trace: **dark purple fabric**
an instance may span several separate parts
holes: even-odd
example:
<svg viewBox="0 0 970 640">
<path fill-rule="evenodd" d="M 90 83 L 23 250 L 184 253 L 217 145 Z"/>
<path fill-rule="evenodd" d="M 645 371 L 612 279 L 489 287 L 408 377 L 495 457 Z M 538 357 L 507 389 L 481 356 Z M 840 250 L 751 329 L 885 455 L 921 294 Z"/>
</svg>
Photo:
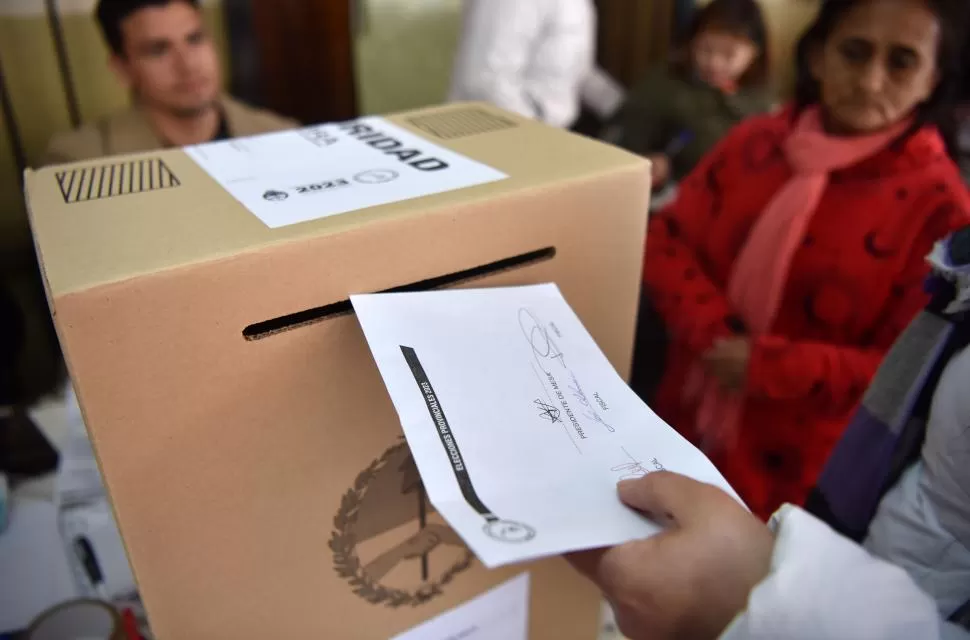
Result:
<svg viewBox="0 0 970 640">
<path fill-rule="evenodd" d="M 921 374 L 914 380 L 913 386 L 900 397 L 896 413 L 901 423 L 895 426 L 899 433 L 877 418 L 863 405 L 857 411 L 827 462 L 805 505 L 808 510 L 841 533 L 860 542 L 865 537 L 870 523 L 885 492 L 901 471 L 893 466 L 907 461 L 922 445 L 923 435 L 917 431 L 925 428 L 923 411 L 929 409 L 932 394 L 939 380 L 943 367 L 955 351 L 954 346 L 970 344 L 963 332 L 970 329 L 970 314 L 964 313 L 954 315 L 945 311 L 958 292 L 950 278 L 935 274 L 927 278 L 924 288 L 933 298 L 924 312 L 946 319 L 949 327 L 939 335 L 937 346 L 924 354 L 920 361 L 895 362 L 897 367 L 911 368 L 918 366 Z M 957 233 L 966 234 L 966 241 L 970 247 L 970 226 Z M 920 405 L 920 418 L 913 414 Z M 894 349 L 902 347 L 898 342 Z M 902 451 L 903 447 L 914 451 Z M 956 341 L 955 335 L 963 336 Z"/>
<path fill-rule="evenodd" d="M 887 425 L 876 418 L 864 407 L 860 407 L 826 464 L 818 483 L 818 489 L 827 506 L 830 516 L 836 520 L 831 523 L 836 528 L 849 534 L 863 535 L 878 505 L 890 475 L 898 443 L 898 436 L 892 433 Z"/>
</svg>

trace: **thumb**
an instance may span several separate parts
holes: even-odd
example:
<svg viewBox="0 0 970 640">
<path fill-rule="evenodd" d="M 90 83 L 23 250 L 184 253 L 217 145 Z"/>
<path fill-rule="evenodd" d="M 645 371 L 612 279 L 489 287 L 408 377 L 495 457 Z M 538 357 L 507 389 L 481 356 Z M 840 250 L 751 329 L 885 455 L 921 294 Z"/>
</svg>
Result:
<svg viewBox="0 0 970 640">
<path fill-rule="evenodd" d="M 618 494 L 621 501 L 629 507 L 640 512 L 658 522 L 668 524 L 673 523 L 684 525 L 694 521 L 703 510 L 703 493 L 711 487 L 682 475 L 665 471 L 651 473 L 639 479 L 618 483 Z"/>
</svg>

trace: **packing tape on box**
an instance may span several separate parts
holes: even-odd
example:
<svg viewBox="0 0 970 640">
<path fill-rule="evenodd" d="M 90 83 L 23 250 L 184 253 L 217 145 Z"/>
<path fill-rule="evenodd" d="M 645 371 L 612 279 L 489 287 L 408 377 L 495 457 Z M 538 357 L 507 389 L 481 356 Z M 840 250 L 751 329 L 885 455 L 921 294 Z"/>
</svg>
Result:
<svg viewBox="0 0 970 640">
<path fill-rule="evenodd" d="M 102 601 L 90 599 L 80 599 L 66 602 L 51 608 L 37 616 L 31 624 L 24 636 L 25 640 L 125 640 L 126 636 L 120 615 L 114 608 Z"/>
</svg>

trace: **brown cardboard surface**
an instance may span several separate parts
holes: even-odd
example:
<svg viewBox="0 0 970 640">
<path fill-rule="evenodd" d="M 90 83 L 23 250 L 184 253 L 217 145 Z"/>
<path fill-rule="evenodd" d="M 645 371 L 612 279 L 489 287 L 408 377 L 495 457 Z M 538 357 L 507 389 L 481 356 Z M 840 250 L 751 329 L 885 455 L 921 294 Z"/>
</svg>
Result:
<svg viewBox="0 0 970 640">
<path fill-rule="evenodd" d="M 519 126 L 447 140 L 429 139 L 510 174 L 509 180 L 273 230 L 264 226 L 179 151 L 155 153 L 180 177 L 179 187 L 103 200 L 64 204 L 54 168 L 27 174 L 32 222 L 63 347 L 154 631 L 162 638 L 387 638 L 457 605 L 523 570 L 532 571 L 531 639 L 594 638 L 598 595 L 559 559 L 490 573 L 469 557 L 432 512 L 427 519 L 438 533 L 434 541 L 418 528 L 419 493 L 396 416 L 353 314 L 340 315 L 257 340 L 245 340 L 241 331 L 253 323 L 345 300 L 350 293 L 378 291 L 554 246 L 554 258 L 489 275 L 459 286 L 496 286 L 555 281 L 615 367 L 626 374 L 630 363 L 649 189 L 646 163 L 619 150 L 478 106 Z M 418 117 L 470 108 L 455 106 L 392 118 L 406 127 Z M 420 555 L 426 555 L 428 575 L 423 577 Z"/>
<path fill-rule="evenodd" d="M 31 216 L 34 236 L 42 238 L 48 254 L 44 267 L 55 295 L 162 270 L 215 259 L 294 240 L 348 231 L 369 223 L 487 201 L 513 191 L 541 188 L 560 182 L 586 179 L 632 166 L 637 162 L 629 154 L 595 141 L 551 129 L 536 122 L 504 114 L 500 116 L 515 126 L 493 132 L 442 140 L 417 128 L 411 121 L 428 122 L 408 113 L 390 117 L 391 121 L 438 144 L 475 159 L 510 175 L 508 180 L 423 198 L 418 206 L 409 201 L 374 208 L 351 215 L 341 215 L 277 229 L 270 229 L 242 207 L 190 158 L 179 149 L 116 157 L 108 161 L 82 162 L 26 173 L 27 193 L 32 211 L 39 212 L 64 209 L 63 216 Z M 83 169 L 118 164 L 114 181 L 128 180 L 129 163 L 137 181 L 140 173 L 149 172 L 148 162 L 160 160 L 182 186 L 139 194 L 65 204 L 60 188 L 51 188 L 52 176 L 64 173 L 64 186 L 87 192 L 99 189 L 98 179 L 92 185 Z M 452 106 L 420 113 L 422 117 L 455 110 Z"/>
</svg>

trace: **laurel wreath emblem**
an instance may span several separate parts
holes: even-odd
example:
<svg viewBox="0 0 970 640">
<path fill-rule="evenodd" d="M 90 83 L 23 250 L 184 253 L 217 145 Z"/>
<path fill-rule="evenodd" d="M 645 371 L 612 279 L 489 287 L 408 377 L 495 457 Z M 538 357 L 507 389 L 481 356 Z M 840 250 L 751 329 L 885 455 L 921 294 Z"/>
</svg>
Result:
<svg viewBox="0 0 970 640">
<path fill-rule="evenodd" d="M 364 572 L 356 552 L 357 543 L 354 526 L 369 483 L 406 444 L 402 442 L 386 451 L 379 459 L 374 461 L 357 476 L 353 487 L 343 495 L 340 507 L 333 520 L 334 529 L 328 544 L 333 553 L 334 568 L 338 575 L 348 581 L 355 594 L 373 604 L 382 604 L 393 609 L 405 606 L 417 607 L 442 594 L 442 587 L 450 582 L 454 576 L 470 567 L 474 557 L 467 549 L 464 557 L 440 576 L 437 580 L 431 581 L 412 591 L 387 587 L 372 579 Z"/>
</svg>

